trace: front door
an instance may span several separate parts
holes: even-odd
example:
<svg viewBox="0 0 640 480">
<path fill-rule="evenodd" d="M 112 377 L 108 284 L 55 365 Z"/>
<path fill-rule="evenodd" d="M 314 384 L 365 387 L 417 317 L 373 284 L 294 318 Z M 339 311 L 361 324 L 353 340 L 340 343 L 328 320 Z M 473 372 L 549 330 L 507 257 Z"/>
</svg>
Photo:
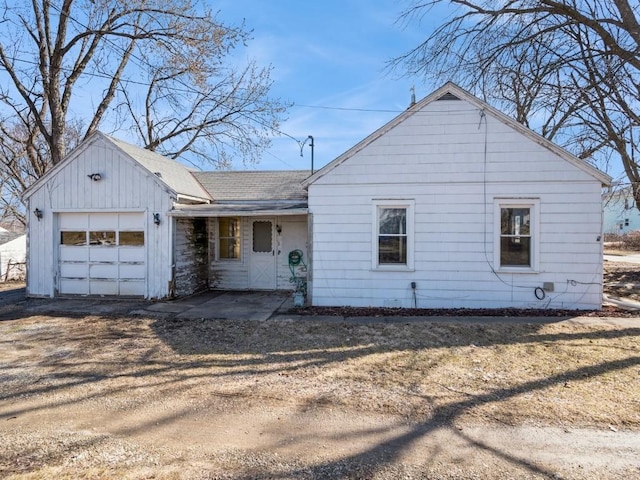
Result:
<svg viewBox="0 0 640 480">
<path fill-rule="evenodd" d="M 249 288 L 253 289 L 272 290 L 276 289 L 276 258 L 274 244 L 274 221 L 271 219 L 253 219 L 251 222 L 251 248 L 249 264 Z"/>
</svg>

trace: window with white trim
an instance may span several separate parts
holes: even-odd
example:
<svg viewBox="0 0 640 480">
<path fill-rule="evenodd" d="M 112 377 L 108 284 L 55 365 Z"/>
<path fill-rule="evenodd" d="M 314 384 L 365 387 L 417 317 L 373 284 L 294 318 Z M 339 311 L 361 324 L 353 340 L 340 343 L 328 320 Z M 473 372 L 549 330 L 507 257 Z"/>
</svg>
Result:
<svg viewBox="0 0 640 480">
<path fill-rule="evenodd" d="M 496 235 L 495 262 L 500 270 L 519 271 L 538 271 L 538 246 L 539 242 L 538 223 L 538 207 L 539 201 L 535 199 L 505 199 L 496 201 L 496 207 L 495 211 L 497 215 Z"/>
<path fill-rule="evenodd" d="M 222 260 L 235 260 L 240 259 L 240 219 L 237 217 L 222 217 L 218 219 L 218 258 Z"/>
<path fill-rule="evenodd" d="M 413 201 L 401 200 L 374 200 L 373 261 L 373 269 L 401 269 L 413 269 Z"/>
</svg>

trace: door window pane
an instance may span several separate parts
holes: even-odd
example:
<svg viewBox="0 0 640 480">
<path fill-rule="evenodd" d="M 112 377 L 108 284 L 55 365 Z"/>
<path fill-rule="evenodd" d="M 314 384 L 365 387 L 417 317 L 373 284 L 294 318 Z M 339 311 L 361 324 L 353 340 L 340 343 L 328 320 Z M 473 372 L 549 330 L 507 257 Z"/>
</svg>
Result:
<svg viewBox="0 0 640 480">
<path fill-rule="evenodd" d="M 272 252 L 272 221 L 255 221 L 253 224 L 253 252 Z"/>
</svg>

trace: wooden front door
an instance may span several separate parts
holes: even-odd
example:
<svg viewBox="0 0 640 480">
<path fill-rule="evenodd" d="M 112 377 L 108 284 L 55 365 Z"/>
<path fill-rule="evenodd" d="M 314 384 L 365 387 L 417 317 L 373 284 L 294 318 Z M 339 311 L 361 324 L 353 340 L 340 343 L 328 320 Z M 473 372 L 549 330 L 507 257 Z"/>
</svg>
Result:
<svg viewBox="0 0 640 480">
<path fill-rule="evenodd" d="M 251 247 L 249 263 L 249 288 L 263 290 L 274 290 L 276 287 L 276 263 L 274 227 L 275 223 L 273 219 L 253 219 L 251 222 Z"/>
</svg>

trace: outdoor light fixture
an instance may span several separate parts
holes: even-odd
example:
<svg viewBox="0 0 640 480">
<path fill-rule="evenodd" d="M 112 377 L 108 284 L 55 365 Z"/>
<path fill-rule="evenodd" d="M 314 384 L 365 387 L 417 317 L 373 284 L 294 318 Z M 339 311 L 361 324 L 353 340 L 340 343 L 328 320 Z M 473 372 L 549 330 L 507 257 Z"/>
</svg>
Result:
<svg viewBox="0 0 640 480">
<path fill-rule="evenodd" d="M 282 227 L 280 225 L 276 225 L 276 232 L 279 234 L 281 234 L 282 230 Z"/>
<path fill-rule="evenodd" d="M 94 181 L 98 181 L 101 180 L 101 174 L 99 173 L 93 173 L 86 176 L 89 176 L 87 177 Z"/>
<path fill-rule="evenodd" d="M 303 154 L 303 149 L 305 145 L 309 142 L 309 144 L 311 151 L 311 174 L 315 173 L 314 172 L 314 137 L 310 134 L 303 142 L 297 141 L 300 147 L 300 155 L 302 158 Z"/>
<path fill-rule="evenodd" d="M 160 214 L 158 213 L 153 213 L 153 221 L 156 226 L 159 226 L 161 222 L 160 218 Z"/>
<path fill-rule="evenodd" d="M 39 208 L 35 208 L 34 212 L 33 212 L 39 222 L 43 216 L 43 212 Z"/>
</svg>

